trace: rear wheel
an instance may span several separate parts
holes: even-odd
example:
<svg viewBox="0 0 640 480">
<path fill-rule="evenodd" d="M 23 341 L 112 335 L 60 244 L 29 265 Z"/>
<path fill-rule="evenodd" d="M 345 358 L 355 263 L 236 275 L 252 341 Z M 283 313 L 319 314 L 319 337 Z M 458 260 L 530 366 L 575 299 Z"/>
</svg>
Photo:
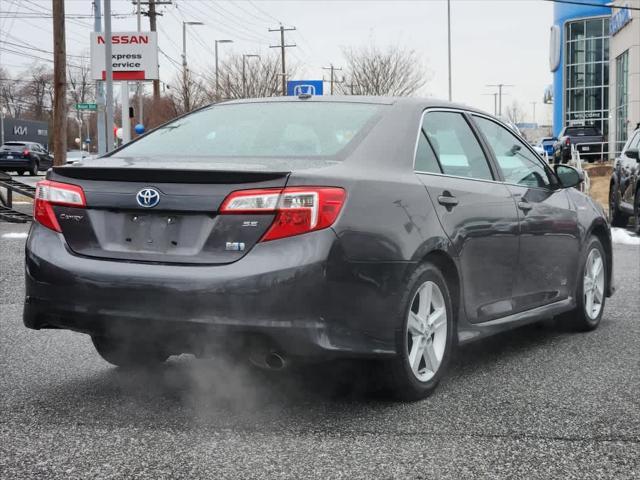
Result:
<svg viewBox="0 0 640 480">
<path fill-rule="evenodd" d="M 25 172 L 24 170 L 19 170 L 16 172 L 19 176 L 23 176 Z"/>
<path fill-rule="evenodd" d="M 39 171 L 39 167 L 38 162 L 34 160 L 30 165 L 29 170 L 29 174 L 32 176 L 37 176 Z"/>
<path fill-rule="evenodd" d="M 610 185 L 609 200 L 609 217 L 611 225 L 615 227 L 625 227 L 628 222 L 628 216 L 619 210 L 619 199 L 617 186 L 614 182 Z"/>
<path fill-rule="evenodd" d="M 602 318 L 606 299 L 605 295 L 607 284 L 607 270 L 606 257 L 602 243 L 593 235 L 589 240 L 583 256 L 576 299 L 577 303 L 576 308 L 562 317 L 577 331 L 590 331 L 597 328 Z"/>
<path fill-rule="evenodd" d="M 388 363 L 387 382 L 394 395 L 404 400 L 418 400 L 426 397 L 432 393 L 446 370 L 453 346 L 454 333 L 453 309 L 448 285 L 440 270 L 433 264 L 425 263 L 416 270 L 409 282 L 401 303 L 403 320 L 401 333 L 396 340 L 398 355 Z"/>
<path fill-rule="evenodd" d="M 170 356 L 152 344 L 113 338 L 109 337 L 91 336 L 94 346 L 101 357 L 108 362 L 116 366 L 125 367 L 154 366 L 162 363 Z"/>
</svg>

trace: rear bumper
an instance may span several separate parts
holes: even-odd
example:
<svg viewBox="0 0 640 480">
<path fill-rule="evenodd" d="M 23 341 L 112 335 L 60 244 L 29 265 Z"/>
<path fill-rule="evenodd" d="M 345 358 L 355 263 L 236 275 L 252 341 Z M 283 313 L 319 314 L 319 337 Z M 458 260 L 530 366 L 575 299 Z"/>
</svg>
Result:
<svg viewBox="0 0 640 480">
<path fill-rule="evenodd" d="M 22 170 L 23 169 L 28 169 L 30 165 L 31 161 L 30 159 L 22 159 L 8 160 L 0 159 L 0 170 L 8 171 L 12 171 L 18 169 Z"/>
<path fill-rule="evenodd" d="M 93 259 L 72 254 L 66 246 L 63 236 L 34 223 L 27 243 L 26 260 L 26 296 L 23 321 L 28 328 L 64 328 L 90 334 L 140 338 L 153 337 L 181 351 L 189 351 L 189 344 L 200 342 L 225 346 L 241 337 L 260 335 L 289 355 L 311 356 L 354 355 L 387 355 L 395 353 L 395 333 L 398 327 L 394 319 L 396 292 L 407 267 L 404 263 L 354 265 L 344 261 L 334 232 L 329 229 L 292 238 L 257 244 L 244 258 L 231 264 L 212 266 L 158 265 Z M 376 276 L 385 278 L 386 282 L 375 282 Z"/>
</svg>

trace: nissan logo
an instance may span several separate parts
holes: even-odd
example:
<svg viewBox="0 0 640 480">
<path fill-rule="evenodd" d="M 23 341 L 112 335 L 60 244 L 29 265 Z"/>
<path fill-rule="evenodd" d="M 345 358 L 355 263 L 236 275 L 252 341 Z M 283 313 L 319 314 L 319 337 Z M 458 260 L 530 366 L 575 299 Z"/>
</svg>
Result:
<svg viewBox="0 0 640 480">
<path fill-rule="evenodd" d="M 160 201 L 160 193 L 156 189 L 152 188 L 144 188 L 137 193 L 136 198 L 137 202 L 141 207 L 148 208 L 152 208 L 156 206 Z"/>
</svg>

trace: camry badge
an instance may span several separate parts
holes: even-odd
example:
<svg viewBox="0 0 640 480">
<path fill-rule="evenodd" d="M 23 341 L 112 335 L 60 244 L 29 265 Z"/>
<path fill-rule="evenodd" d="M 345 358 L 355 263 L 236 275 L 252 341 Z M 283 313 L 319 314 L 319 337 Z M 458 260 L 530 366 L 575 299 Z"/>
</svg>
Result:
<svg viewBox="0 0 640 480">
<path fill-rule="evenodd" d="M 160 194 L 157 189 L 151 188 L 144 188 L 137 193 L 136 198 L 137 202 L 141 207 L 148 208 L 152 208 L 158 205 L 160 201 Z"/>
</svg>

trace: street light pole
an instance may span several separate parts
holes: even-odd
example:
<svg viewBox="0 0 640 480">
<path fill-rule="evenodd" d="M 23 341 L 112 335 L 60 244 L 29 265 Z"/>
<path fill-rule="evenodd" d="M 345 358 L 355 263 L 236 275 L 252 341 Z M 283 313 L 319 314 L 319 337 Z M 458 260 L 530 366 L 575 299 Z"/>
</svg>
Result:
<svg viewBox="0 0 640 480">
<path fill-rule="evenodd" d="M 188 87 L 187 78 L 187 67 L 186 44 L 186 25 L 204 25 L 203 22 L 195 21 L 188 21 L 190 22 L 183 21 L 182 38 L 183 49 L 182 56 L 182 64 L 183 70 L 182 74 L 183 78 L 183 94 L 186 112 L 190 111 L 190 103 Z"/>
<path fill-rule="evenodd" d="M 452 100 L 452 73 L 451 50 L 451 9 L 450 0 L 447 0 L 447 14 L 448 36 L 448 98 L 451 103 Z"/>
<path fill-rule="evenodd" d="M 233 40 L 225 39 L 215 40 L 215 50 L 214 48 L 215 54 L 215 91 L 216 101 L 220 101 L 219 86 L 219 79 L 218 46 L 219 43 L 233 43 Z"/>
<path fill-rule="evenodd" d="M 243 60 L 242 65 L 242 90 L 243 98 L 247 98 L 246 83 L 246 76 L 245 72 L 246 68 L 246 59 L 249 58 L 259 58 L 259 55 L 255 54 L 243 54 L 242 57 Z"/>
</svg>

